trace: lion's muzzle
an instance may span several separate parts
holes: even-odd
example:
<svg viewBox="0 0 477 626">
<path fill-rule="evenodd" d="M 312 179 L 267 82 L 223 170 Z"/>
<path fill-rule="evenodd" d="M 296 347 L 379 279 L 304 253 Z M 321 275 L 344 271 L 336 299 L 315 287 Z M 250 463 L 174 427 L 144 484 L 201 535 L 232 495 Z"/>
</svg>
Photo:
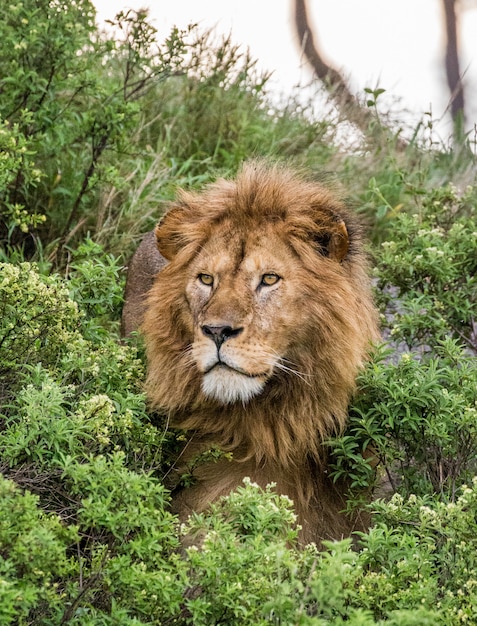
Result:
<svg viewBox="0 0 477 626">
<path fill-rule="evenodd" d="M 202 340 L 195 343 L 194 350 L 196 361 L 203 375 L 202 389 L 206 396 L 213 398 L 223 404 L 227 404 L 239 401 L 244 403 L 254 396 L 261 393 L 265 383 L 269 376 L 271 368 L 267 366 L 257 369 L 257 363 L 251 370 L 247 357 L 250 348 L 246 344 L 241 346 L 237 344 L 237 338 L 244 335 L 244 327 L 240 326 L 235 327 L 224 324 L 204 324 L 199 327 Z"/>
</svg>

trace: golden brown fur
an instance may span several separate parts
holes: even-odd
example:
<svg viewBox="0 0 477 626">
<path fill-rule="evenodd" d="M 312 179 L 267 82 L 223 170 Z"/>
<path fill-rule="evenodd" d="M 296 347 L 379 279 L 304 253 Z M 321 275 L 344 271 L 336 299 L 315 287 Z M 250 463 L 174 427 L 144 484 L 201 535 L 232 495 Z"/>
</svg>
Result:
<svg viewBox="0 0 477 626">
<path fill-rule="evenodd" d="M 151 231 L 145 235 L 129 263 L 124 296 L 124 303 L 121 322 L 121 336 L 125 337 L 138 330 L 142 323 L 146 306 L 146 298 L 157 274 L 167 262 L 158 251 L 155 233 Z"/>
<path fill-rule="evenodd" d="M 323 440 L 345 427 L 349 400 L 354 390 L 356 375 L 365 358 L 370 342 L 377 338 L 376 315 L 370 293 L 365 259 L 356 222 L 331 192 L 318 183 L 308 182 L 285 167 L 253 162 L 245 165 L 235 181 L 220 180 L 199 194 L 183 192 L 156 229 L 158 249 L 169 262 L 158 274 L 149 295 L 143 326 L 149 366 L 146 387 L 151 406 L 168 412 L 172 425 L 189 432 L 190 440 L 179 457 L 183 467 L 200 452 L 214 445 L 233 453 L 233 460 L 200 464 L 195 472 L 196 484 L 178 493 L 173 504 L 183 519 L 191 511 L 202 511 L 213 501 L 238 486 L 246 475 L 262 486 L 275 481 L 277 490 L 294 499 L 303 542 L 346 536 L 361 522 L 343 515 L 345 485 L 335 485 L 328 477 Z"/>
</svg>

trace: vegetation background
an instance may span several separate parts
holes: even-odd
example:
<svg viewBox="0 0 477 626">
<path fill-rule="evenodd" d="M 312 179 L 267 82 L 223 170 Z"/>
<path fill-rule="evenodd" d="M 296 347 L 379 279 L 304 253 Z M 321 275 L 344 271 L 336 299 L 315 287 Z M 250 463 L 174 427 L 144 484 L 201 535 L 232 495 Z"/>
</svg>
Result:
<svg viewBox="0 0 477 626">
<path fill-rule="evenodd" d="M 0 470 L 0 623 L 14 625 L 268 624 L 425 626 L 477 623 L 477 363 L 477 239 L 474 143 L 462 135 L 451 149 L 436 142 L 429 115 L 418 125 L 410 141 L 403 146 L 400 127 L 380 107 L 381 90 L 368 90 L 362 97 L 368 123 L 356 129 L 331 100 L 318 118 L 292 97 L 285 106 L 274 105 L 267 91 L 267 77 L 257 72 L 254 61 L 231 41 L 195 29 L 175 30 L 159 45 L 145 12 L 122 12 L 116 19 L 117 39 L 98 33 L 90 0 L 16 0 L 0 6 Z M 177 520 L 168 512 L 168 493 L 163 484 L 175 439 L 161 415 L 148 414 L 143 393 L 144 363 L 140 337 L 126 345 L 120 342 L 119 325 L 125 265 L 143 233 L 153 226 L 178 187 L 198 188 L 219 175 L 233 175 L 240 163 L 250 155 L 286 160 L 341 185 L 369 228 L 378 302 L 382 310 L 383 332 L 392 348 L 377 347 L 375 357 L 361 376 L 346 434 L 330 442 L 335 476 L 346 472 L 354 479 L 349 506 L 363 505 L 362 491 L 374 490 L 373 527 L 352 546 L 349 540 L 298 550 L 291 503 L 248 482 L 206 514 L 190 519 L 190 531 L 204 534 L 203 547 L 179 552 Z M 360 453 L 371 444 L 379 461 L 377 472 Z"/>
</svg>

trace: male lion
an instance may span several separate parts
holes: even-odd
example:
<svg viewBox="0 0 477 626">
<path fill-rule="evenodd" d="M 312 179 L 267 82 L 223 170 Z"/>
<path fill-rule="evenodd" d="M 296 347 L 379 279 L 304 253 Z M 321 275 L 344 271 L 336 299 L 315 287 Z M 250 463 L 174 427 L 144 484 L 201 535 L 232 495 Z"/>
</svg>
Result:
<svg viewBox="0 0 477 626">
<path fill-rule="evenodd" d="M 183 520 L 192 511 L 200 511 L 238 486 L 246 475 L 261 486 L 274 482 L 279 493 L 286 494 L 295 502 L 302 543 L 347 536 L 363 522 L 344 515 L 346 484 L 334 484 L 327 474 L 327 454 L 322 441 L 345 427 L 349 400 L 355 387 L 355 377 L 365 358 L 371 341 L 377 339 L 377 316 L 371 297 L 359 227 L 340 201 L 321 184 L 310 182 L 285 167 L 252 162 L 245 165 L 235 181 L 219 180 L 201 193 L 182 192 L 155 230 L 158 252 L 148 260 L 145 272 L 154 281 L 148 295 L 142 328 L 145 337 L 148 362 L 146 389 L 152 407 L 168 412 L 172 425 L 189 432 L 190 439 L 178 458 L 184 468 L 201 452 L 213 446 L 234 454 L 232 458 L 199 464 L 194 472 L 195 482 L 175 495 L 172 504 Z M 136 294 L 126 307 L 139 303 L 139 319 L 143 313 Z M 160 255 L 168 261 L 161 270 Z M 129 276 L 128 283 L 135 284 L 135 276 Z M 151 239 L 143 245 L 151 249 Z"/>
</svg>

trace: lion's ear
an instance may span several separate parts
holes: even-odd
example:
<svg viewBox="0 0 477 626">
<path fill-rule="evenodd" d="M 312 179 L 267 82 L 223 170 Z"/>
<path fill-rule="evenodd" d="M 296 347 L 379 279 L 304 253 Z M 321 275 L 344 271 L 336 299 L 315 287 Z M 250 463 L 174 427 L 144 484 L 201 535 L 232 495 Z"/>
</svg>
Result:
<svg viewBox="0 0 477 626">
<path fill-rule="evenodd" d="M 341 262 L 346 258 L 349 247 L 349 237 L 347 228 L 345 223 L 340 217 L 334 221 L 319 229 L 314 236 L 314 242 L 318 245 L 320 253 L 331 259 Z"/>
<path fill-rule="evenodd" d="M 155 228 L 156 241 L 158 249 L 164 258 L 170 261 L 188 241 L 187 234 L 187 224 L 190 219 L 190 209 L 186 204 L 178 203 L 172 205 Z"/>
</svg>

